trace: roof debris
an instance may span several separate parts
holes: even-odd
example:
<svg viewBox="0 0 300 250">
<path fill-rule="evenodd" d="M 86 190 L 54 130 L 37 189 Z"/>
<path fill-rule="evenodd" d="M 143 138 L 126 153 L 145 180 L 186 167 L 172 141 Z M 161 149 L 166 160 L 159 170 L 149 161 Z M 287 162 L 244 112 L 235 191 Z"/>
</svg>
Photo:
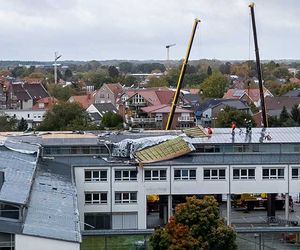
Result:
<svg viewBox="0 0 300 250">
<path fill-rule="evenodd" d="M 210 136 L 207 132 L 202 126 L 199 125 L 197 126 L 183 130 L 183 131 L 187 136 L 195 138 L 199 138 L 206 137 Z"/>
<path fill-rule="evenodd" d="M 192 144 L 191 144 L 187 142 L 181 137 L 177 137 L 177 138 L 166 141 L 154 146 L 138 151 L 134 154 L 139 163 L 149 163 L 167 160 L 175 158 L 189 153 L 195 150 L 195 149 Z"/>
</svg>

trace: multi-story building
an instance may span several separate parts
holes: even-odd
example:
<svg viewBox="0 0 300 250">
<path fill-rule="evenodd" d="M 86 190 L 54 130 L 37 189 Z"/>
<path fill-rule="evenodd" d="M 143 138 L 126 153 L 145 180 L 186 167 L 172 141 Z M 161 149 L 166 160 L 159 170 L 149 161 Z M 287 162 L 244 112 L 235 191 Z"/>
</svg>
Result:
<svg viewBox="0 0 300 250">
<path fill-rule="evenodd" d="M 59 165 L 72 169 L 78 195 L 78 202 L 81 225 L 81 230 L 125 229 L 146 229 L 167 221 L 177 203 L 182 202 L 186 196 L 193 195 L 201 196 L 210 194 L 227 196 L 227 223 L 230 225 L 231 195 L 245 193 L 283 193 L 287 199 L 291 193 L 299 193 L 300 175 L 300 128 L 270 128 L 266 129 L 254 128 L 248 133 L 245 129 L 241 129 L 233 134 L 231 129 L 214 129 L 211 137 L 204 133 L 198 138 L 196 133 L 191 137 L 181 131 L 152 131 L 139 133 L 121 132 L 110 132 L 97 135 L 45 135 L 41 136 L 42 152 L 42 158 L 51 159 L 52 164 Z M 154 194 L 159 197 L 156 220 L 153 218 L 147 197 Z M 181 148 L 177 142 L 178 149 L 163 145 L 163 141 L 171 141 L 176 138 L 186 142 Z M 151 150 L 156 144 L 160 146 L 160 151 L 155 153 Z M 289 210 L 285 209 L 285 218 L 289 219 Z M 151 151 L 143 151 L 144 146 Z M 149 160 L 140 160 L 144 157 Z"/>
</svg>

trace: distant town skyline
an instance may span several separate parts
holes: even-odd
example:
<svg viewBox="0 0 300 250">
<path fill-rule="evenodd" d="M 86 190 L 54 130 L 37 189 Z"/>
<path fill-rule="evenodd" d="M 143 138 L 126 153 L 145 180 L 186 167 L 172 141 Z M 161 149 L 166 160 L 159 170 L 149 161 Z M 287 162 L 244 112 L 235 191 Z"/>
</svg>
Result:
<svg viewBox="0 0 300 250">
<path fill-rule="evenodd" d="M 194 19 L 199 18 L 201 22 L 197 31 L 191 54 L 191 59 L 196 60 L 202 58 L 226 60 L 243 60 L 254 59 L 254 53 L 252 31 L 250 24 L 248 5 L 251 1 L 241 0 L 217 0 L 213 1 L 195 0 L 184 1 L 176 0 L 113 0 L 109 1 L 85 0 L 40 1 L 36 0 L 10 0 L 1 3 L 0 16 L 0 60 L 25 60 L 48 61 L 54 60 L 54 52 L 58 51 L 62 56 L 61 60 L 152 60 L 166 60 L 167 56 L 166 45 L 175 43 L 177 45 L 170 48 L 170 60 L 178 60 L 185 56 L 187 44 L 189 39 Z M 261 59 L 269 60 L 274 59 L 300 59 L 300 51 L 297 47 L 297 43 L 300 38 L 300 24 L 298 14 L 300 7 L 300 2 L 296 0 L 288 0 L 284 1 L 276 0 L 257 0 L 255 10 Z"/>
</svg>

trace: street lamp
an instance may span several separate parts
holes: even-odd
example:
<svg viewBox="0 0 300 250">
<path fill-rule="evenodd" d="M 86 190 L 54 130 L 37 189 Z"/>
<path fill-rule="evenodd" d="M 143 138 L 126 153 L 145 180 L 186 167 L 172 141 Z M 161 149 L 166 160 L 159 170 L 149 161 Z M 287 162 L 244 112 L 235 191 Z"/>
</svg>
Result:
<svg viewBox="0 0 300 250">
<path fill-rule="evenodd" d="M 55 58 L 54 63 L 54 79 L 56 85 L 57 83 L 57 60 L 63 55 L 58 55 L 58 52 L 55 52 L 55 55 L 54 60 Z"/>
</svg>

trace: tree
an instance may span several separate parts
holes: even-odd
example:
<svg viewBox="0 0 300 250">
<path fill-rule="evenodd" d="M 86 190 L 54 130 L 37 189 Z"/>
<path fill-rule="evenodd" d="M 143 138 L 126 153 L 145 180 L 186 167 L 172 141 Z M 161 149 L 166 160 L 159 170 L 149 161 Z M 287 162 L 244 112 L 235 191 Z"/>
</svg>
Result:
<svg viewBox="0 0 300 250">
<path fill-rule="evenodd" d="M 224 220 L 220 218 L 219 213 L 218 204 L 213 196 L 206 196 L 203 200 L 198 199 L 195 197 L 187 197 L 186 203 L 180 204 L 176 207 L 175 215 L 171 218 L 164 228 L 157 228 L 150 238 L 150 242 L 154 250 L 167 249 L 173 250 L 178 249 L 211 249 L 234 250 L 238 248 L 235 242 L 236 235 L 233 229 L 225 225 Z"/>
<path fill-rule="evenodd" d="M 299 105 L 294 105 L 291 111 L 291 115 L 292 119 L 297 123 L 298 126 L 300 123 L 300 112 L 298 106 Z"/>
<path fill-rule="evenodd" d="M 219 70 L 222 74 L 226 74 L 228 75 L 230 74 L 231 64 L 230 62 L 226 62 L 225 64 L 221 64 L 219 68 Z"/>
<path fill-rule="evenodd" d="M 67 101 L 71 96 L 75 94 L 75 90 L 70 86 L 63 87 L 59 85 L 55 85 L 51 84 L 52 85 L 48 85 L 47 88 L 50 94 L 57 99 L 61 101 Z"/>
<path fill-rule="evenodd" d="M 280 78 L 284 78 L 286 79 L 290 77 L 291 76 L 287 68 L 283 67 L 279 67 L 275 69 L 273 73 L 275 77 Z"/>
<path fill-rule="evenodd" d="M 224 111 L 219 112 L 218 116 L 217 114 L 217 119 L 216 123 L 217 127 L 231 127 L 231 123 L 234 122 L 235 122 L 237 127 L 246 127 L 247 125 L 247 121 L 249 121 L 250 119 L 252 127 L 256 125 L 251 115 L 241 110 L 239 110 L 228 106 L 226 107 L 225 107 Z"/>
<path fill-rule="evenodd" d="M 148 82 L 147 85 L 149 87 L 159 87 L 168 86 L 168 83 L 166 79 L 165 78 L 151 77 L 150 77 Z"/>
<path fill-rule="evenodd" d="M 210 76 L 212 75 L 212 68 L 209 66 L 208 65 L 207 71 L 207 75 Z"/>
<path fill-rule="evenodd" d="M 51 109 L 46 112 L 45 118 L 37 129 L 39 130 L 50 131 L 74 130 L 88 130 L 93 128 L 91 121 L 86 111 L 77 103 L 61 102 L 61 103 L 54 105 Z"/>
<path fill-rule="evenodd" d="M 13 131 L 17 130 L 16 129 L 17 122 L 15 118 L 11 118 L 4 115 L 0 115 L 0 132 Z"/>
<path fill-rule="evenodd" d="M 217 73 L 208 77 L 200 86 L 203 91 L 203 93 L 204 97 L 219 98 L 223 97 L 226 88 L 229 84 L 229 81 L 227 77 L 219 73 Z"/>
<path fill-rule="evenodd" d="M 65 80 L 70 80 L 71 79 L 73 75 L 72 71 L 68 68 L 68 69 L 65 70 L 64 77 Z"/>
<path fill-rule="evenodd" d="M 111 112 L 106 112 L 103 116 L 102 118 L 101 125 L 105 126 L 103 127 L 114 128 L 122 126 L 123 120 L 122 116 L 118 114 Z"/>
<path fill-rule="evenodd" d="M 117 68 L 114 66 L 109 66 L 108 71 L 108 73 L 111 78 L 115 78 L 119 76 L 119 72 Z"/>
<path fill-rule="evenodd" d="M 279 121 L 281 127 L 290 127 L 295 126 L 295 122 L 291 116 L 288 112 L 285 106 L 283 106 L 283 108 L 280 114 Z"/>
<path fill-rule="evenodd" d="M 22 117 L 18 124 L 18 126 L 17 130 L 19 131 L 23 131 L 27 130 L 28 126 L 28 124 L 26 120 Z"/>
<path fill-rule="evenodd" d="M 134 65 L 132 63 L 128 62 L 123 62 L 119 64 L 119 70 L 124 73 L 132 73 L 133 71 Z"/>
</svg>

